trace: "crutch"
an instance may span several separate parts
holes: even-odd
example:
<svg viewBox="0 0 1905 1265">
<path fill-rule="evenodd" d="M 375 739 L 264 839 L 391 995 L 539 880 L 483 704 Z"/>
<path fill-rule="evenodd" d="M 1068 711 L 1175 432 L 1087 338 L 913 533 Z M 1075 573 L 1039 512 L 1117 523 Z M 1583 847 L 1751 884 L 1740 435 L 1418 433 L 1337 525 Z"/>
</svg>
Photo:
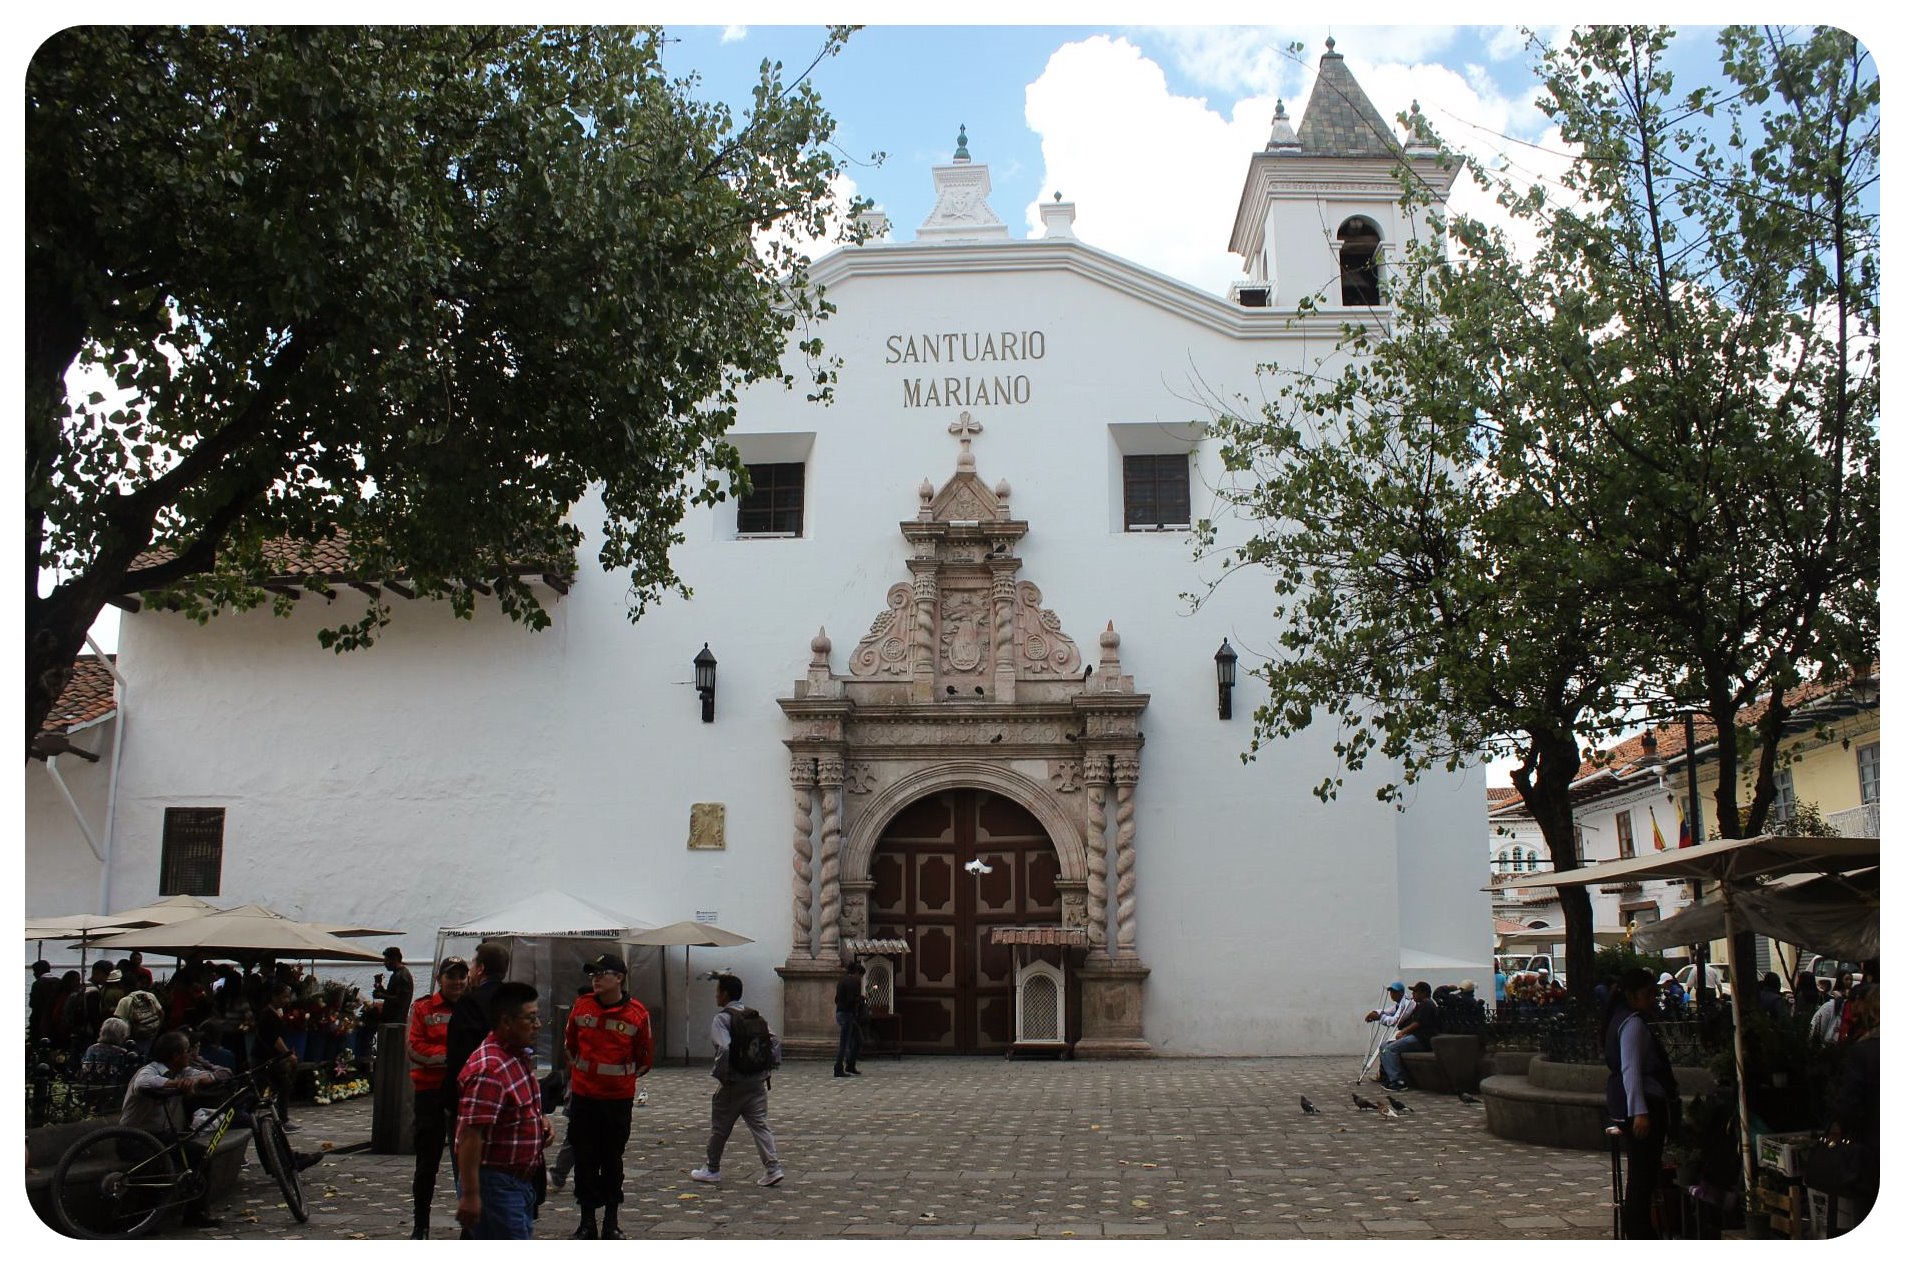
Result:
<svg viewBox="0 0 1905 1265">
<path fill-rule="evenodd" d="M 1604 1131 L 1608 1140 L 1611 1165 L 1613 1204 L 1613 1238 L 1624 1239 L 1622 1214 L 1624 1198 L 1621 1164 L 1621 1144 L 1623 1132 L 1620 1126 L 1609 1124 Z"/>
<path fill-rule="evenodd" d="M 1383 1040 L 1384 1024 L 1378 1019 L 1372 1023 L 1372 1033 L 1369 1046 L 1354 1085 L 1360 1085 L 1365 1081 L 1371 1068 L 1375 1066 L 1380 1056 L 1382 1046 L 1387 1043 Z M 1384 988 L 1382 996 L 1385 1003 L 1388 999 L 1388 990 Z M 1381 1010 L 1380 1005 L 1374 1009 Z"/>
</svg>

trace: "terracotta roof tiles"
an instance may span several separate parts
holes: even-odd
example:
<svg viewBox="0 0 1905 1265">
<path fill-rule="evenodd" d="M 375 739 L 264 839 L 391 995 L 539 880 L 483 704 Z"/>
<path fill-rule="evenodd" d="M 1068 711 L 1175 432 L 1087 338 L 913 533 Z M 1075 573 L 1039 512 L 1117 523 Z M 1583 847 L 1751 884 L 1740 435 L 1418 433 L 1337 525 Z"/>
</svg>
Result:
<svg viewBox="0 0 1905 1265">
<path fill-rule="evenodd" d="M 115 709 L 114 684 L 111 672 L 93 655 L 87 652 L 76 660 L 67 684 L 42 726 L 42 733 L 69 733 L 79 727 L 112 714 Z"/>
</svg>

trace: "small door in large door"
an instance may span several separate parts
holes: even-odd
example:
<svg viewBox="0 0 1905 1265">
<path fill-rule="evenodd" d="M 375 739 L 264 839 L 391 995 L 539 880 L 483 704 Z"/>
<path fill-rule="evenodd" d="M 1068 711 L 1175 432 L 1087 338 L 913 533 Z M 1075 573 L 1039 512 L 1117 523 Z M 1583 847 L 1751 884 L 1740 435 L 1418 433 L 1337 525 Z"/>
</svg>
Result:
<svg viewBox="0 0 1905 1265">
<path fill-rule="evenodd" d="M 1012 1041 L 1014 1025 L 1010 949 L 990 943 L 994 926 L 1058 924 L 1060 917 L 1057 856 L 1046 833 L 1029 812 L 1006 796 L 964 788 L 926 797 L 904 808 L 885 831 L 871 864 L 870 929 L 872 936 L 905 939 L 911 947 L 896 973 L 896 1002 L 907 1052 L 980 1053 L 1003 1051 Z M 990 872 L 975 874 L 965 868 L 974 859 L 983 862 Z"/>
</svg>

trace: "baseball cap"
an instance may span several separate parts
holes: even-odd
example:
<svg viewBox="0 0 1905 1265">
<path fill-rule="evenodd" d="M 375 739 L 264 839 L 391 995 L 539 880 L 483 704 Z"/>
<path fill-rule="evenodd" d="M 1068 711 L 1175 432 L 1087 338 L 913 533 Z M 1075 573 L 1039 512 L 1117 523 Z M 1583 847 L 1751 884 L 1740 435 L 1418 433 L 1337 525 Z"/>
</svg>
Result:
<svg viewBox="0 0 1905 1265">
<path fill-rule="evenodd" d="M 1396 980 L 1387 985 L 1387 990 L 1393 992 L 1401 992 L 1406 991 L 1406 985 L 1400 980 Z"/>
<path fill-rule="evenodd" d="M 442 960 L 437 967 L 436 975 L 440 976 L 457 973 L 468 974 L 469 970 L 468 963 L 461 956 L 449 956 Z"/>
<path fill-rule="evenodd" d="M 1657 985 L 1665 985 L 1673 982 L 1674 977 L 1670 972 L 1662 971 L 1656 981 Z"/>
<path fill-rule="evenodd" d="M 1470 979 L 1464 979 L 1459 986 L 1460 991 L 1467 992 L 1472 992 L 1476 990 L 1476 982 Z"/>
<path fill-rule="evenodd" d="M 606 972 L 610 972 L 626 976 L 628 968 L 621 957 L 608 953 L 604 953 L 585 964 L 584 969 L 590 975 Z"/>
</svg>

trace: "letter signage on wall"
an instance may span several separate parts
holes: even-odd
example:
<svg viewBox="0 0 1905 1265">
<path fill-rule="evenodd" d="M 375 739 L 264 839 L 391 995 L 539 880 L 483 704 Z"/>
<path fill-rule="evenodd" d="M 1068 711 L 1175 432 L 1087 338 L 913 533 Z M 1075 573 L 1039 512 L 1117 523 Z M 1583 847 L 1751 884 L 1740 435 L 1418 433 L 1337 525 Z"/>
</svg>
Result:
<svg viewBox="0 0 1905 1265">
<path fill-rule="evenodd" d="M 1012 371 L 1012 365 L 1044 359 L 1047 339 L 1041 330 L 1004 330 L 986 332 L 923 332 L 890 334 L 885 341 L 885 364 L 907 366 L 945 366 L 901 378 L 901 403 L 904 408 L 995 406 L 1031 403 L 1032 383 L 1028 373 Z M 969 365 L 978 371 L 962 371 Z"/>
</svg>

